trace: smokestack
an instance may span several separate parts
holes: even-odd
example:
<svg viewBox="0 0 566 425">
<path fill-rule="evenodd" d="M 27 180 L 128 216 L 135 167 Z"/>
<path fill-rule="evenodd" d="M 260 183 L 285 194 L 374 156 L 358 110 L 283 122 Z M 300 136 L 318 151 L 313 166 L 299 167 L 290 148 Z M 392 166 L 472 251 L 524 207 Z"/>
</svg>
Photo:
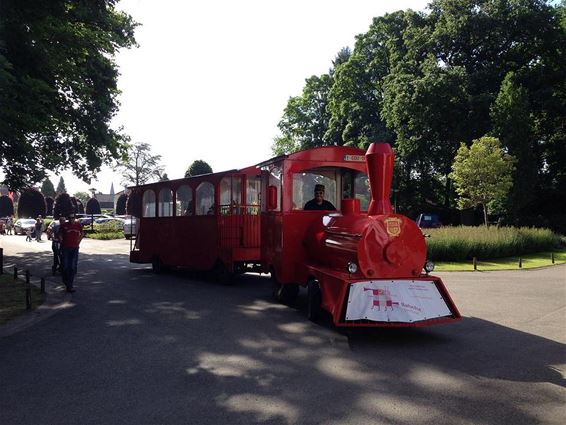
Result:
<svg viewBox="0 0 566 425">
<path fill-rule="evenodd" d="M 393 152 L 389 144 L 381 142 L 371 144 L 366 153 L 366 161 L 370 187 L 371 195 L 371 200 L 368 211 L 368 216 L 387 214 L 392 214 L 392 209 L 390 199 L 390 195 L 394 161 L 394 157 Z"/>
</svg>

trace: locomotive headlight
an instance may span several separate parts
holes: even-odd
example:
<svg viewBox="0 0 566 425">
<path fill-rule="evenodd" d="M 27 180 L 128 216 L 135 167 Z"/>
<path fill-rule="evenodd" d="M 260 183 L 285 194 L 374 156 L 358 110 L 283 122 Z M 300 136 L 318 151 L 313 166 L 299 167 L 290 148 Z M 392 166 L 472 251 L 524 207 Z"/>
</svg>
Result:
<svg viewBox="0 0 566 425">
<path fill-rule="evenodd" d="M 425 262 L 424 269 L 427 274 L 433 271 L 435 267 L 434 263 L 432 261 L 428 260 Z"/>
<path fill-rule="evenodd" d="M 349 274 L 355 274 L 357 272 L 358 268 L 357 264 L 353 262 L 349 262 L 348 265 L 348 270 Z"/>
</svg>

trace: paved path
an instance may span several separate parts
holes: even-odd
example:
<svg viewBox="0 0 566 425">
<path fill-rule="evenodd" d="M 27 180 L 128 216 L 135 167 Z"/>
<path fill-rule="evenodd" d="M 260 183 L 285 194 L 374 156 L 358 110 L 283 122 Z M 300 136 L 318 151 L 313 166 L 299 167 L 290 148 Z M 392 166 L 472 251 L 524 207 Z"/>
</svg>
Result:
<svg viewBox="0 0 566 425">
<path fill-rule="evenodd" d="M 230 288 L 179 273 L 155 277 L 146 266 L 128 264 L 128 241 L 83 241 L 76 294 L 71 295 L 56 313 L 22 330 L 0 338 L 0 424 L 340 424 L 562 424 L 566 414 L 566 266 L 510 272 L 445 273 L 441 275 L 465 319 L 460 323 L 423 329 L 358 331 L 346 334 L 325 323 L 316 326 L 305 319 L 305 295 L 302 291 L 296 309 L 271 303 L 268 278 L 249 274 Z M 0 239 L 8 263 L 26 264 L 36 275 L 49 272 L 50 258 L 49 243 L 25 243 L 24 237 L 7 237 Z"/>
</svg>

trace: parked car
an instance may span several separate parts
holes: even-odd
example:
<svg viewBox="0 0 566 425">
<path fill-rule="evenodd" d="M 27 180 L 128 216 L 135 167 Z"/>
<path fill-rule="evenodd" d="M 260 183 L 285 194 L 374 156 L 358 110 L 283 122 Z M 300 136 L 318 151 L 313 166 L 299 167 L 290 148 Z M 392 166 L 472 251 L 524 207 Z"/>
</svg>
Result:
<svg viewBox="0 0 566 425">
<path fill-rule="evenodd" d="M 128 217 L 124 219 L 123 227 L 124 233 L 126 239 L 130 239 L 136 236 L 137 232 L 137 224 L 136 217 L 132 216 L 128 216 Z"/>
<path fill-rule="evenodd" d="M 14 232 L 17 236 L 17 234 L 22 234 L 22 235 L 26 234 L 26 230 L 29 228 L 32 232 L 35 230 L 35 226 L 36 220 L 34 219 L 29 218 L 27 219 L 18 219 L 14 224 Z"/>
<path fill-rule="evenodd" d="M 438 214 L 424 213 L 419 215 L 416 221 L 417 225 L 421 228 L 437 228 L 442 226 L 442 222 L 441 222 L 439 217 Z"/>
</svg>

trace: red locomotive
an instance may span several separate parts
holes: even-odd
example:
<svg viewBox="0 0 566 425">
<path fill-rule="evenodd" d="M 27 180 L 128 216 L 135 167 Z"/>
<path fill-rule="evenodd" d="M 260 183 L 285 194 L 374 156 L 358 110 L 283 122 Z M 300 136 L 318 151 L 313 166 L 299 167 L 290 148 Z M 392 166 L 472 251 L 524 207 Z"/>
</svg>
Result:
<svg viewBox="0 0 566 425">
<path fill-rule="evenodd" d="M 152 263 L 156 271 L 163 266 L 177 266 L 203 270 L 212 269 L 226 276 L 247 271 L 270 272 L 274 283 L 274 296 L 281 302 L 292 303 L 302 285 L 308 289 L 308 317 L 315 321 L 323 310 L 330 312 L 335 326 L 422 326 L 459 320 L 460 315 L 441 280 L 422 272 L 426 257 L 426 246 L 423 234 L 413 221 L 404 216 L 393 213 L 389 199 L 393 168 L 393 153 L 388 143 L 371 144 L 367 152 L 352 147 L 322 147 L 275 158 L 252 167 L 190 178 L 156 183 L 133 188 L 142 198 L 137 238 L 130 256 L 132 263 Z M 328 210 L 310 209 L 315 188 L 318 196 L 326 195 L 325 203 L 316 202 Z"/>
</svg>

